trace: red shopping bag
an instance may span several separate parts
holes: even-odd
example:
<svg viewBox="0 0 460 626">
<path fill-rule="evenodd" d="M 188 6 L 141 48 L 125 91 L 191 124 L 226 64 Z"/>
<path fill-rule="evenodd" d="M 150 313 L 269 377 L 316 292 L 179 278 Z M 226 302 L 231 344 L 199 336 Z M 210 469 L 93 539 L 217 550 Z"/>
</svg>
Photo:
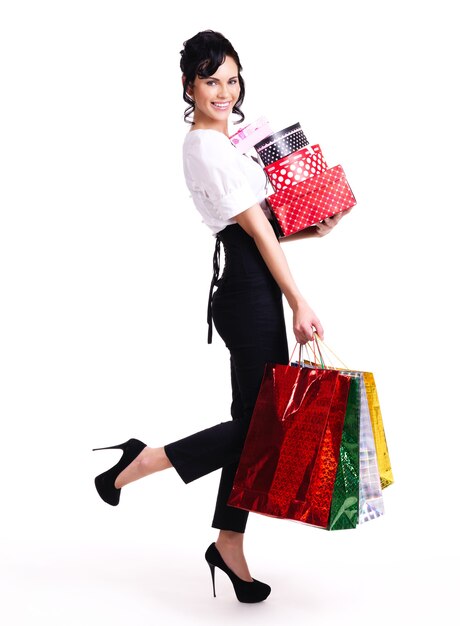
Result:
<svg viewBox="0 0 460 626">
<path fill-rule="evenodd" d="M 289 519 L 327 528 L 338 462 L 342 432 L 346 410 L 350 378 L 337 371 L 302 368 L 293 366 L 267 364 L 256 404 L 228 503 L 229 505 L 275 517 Z"/>
</svg>

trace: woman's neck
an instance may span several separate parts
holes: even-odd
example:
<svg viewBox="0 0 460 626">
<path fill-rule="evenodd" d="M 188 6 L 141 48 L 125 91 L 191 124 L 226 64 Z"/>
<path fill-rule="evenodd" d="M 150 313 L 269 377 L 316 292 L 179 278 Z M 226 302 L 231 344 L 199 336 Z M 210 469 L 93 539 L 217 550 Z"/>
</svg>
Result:
<svg viewBox="0 0 460 626">
<path fill-rule="evenodd" d="M 200 115 L 198 111 L 196 111 L 194 117 L 194 123 L 190 130 L 204 130 L 209 129 L 217 131 L 222 133 L 226 136 L 229 137 L 228 128 L 228 124 L 227 120 L 223 121 L 217 120 L 213 120 Z"/>
</svg>

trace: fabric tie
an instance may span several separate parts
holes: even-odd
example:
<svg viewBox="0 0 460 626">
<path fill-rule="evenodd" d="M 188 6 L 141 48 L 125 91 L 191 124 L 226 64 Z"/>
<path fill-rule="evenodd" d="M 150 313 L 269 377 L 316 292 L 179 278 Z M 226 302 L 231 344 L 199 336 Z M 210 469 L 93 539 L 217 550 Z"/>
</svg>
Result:
<svg viewBox="0 0 460 626">
<path fill-rule="evenodd" d="M 207 313 L 208 333 L 208 344 L 212 344 L 212 333 L 213 329 L 212 314 L 212 298 L 214 289 L 217 284 L 219 279 L 220 269 L 220 247 L 221 241 L 218 235 L 216 237 L 216 243 L 213 258 L 213 274 L 210 287 L 209 293 Z"/>
</svg>

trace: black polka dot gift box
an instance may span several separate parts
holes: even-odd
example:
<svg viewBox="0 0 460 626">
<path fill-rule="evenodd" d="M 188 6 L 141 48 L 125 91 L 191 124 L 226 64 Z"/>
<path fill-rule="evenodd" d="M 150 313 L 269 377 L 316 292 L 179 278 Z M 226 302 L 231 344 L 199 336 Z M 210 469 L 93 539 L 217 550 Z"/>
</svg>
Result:
<svg viewBox="0 0 460 626">
<path fill-rule="evenodd" d="M 275 191 L 280 190 L 298 183 L 327 169 L 327 165 L 319 145 L 303 148 L 265 167 L 264 169 Z"/>
<path fill-rule="evenodd" d="M 318 223 L 324 219 L 356 205 L 356 199 L 349 185 L 341 164 L 313 176 L 309 177 L 302 181 L 282 189 L 267 198 L 270 207 L 277 221 L 281 236 L 288 236 L 301 230 Z"/>
<path fill-rule="evenodd" d="M 298 122 L 263 139 L 262 141 L 256 143 L 254 147 L 264 165 L 266 166 L 282 158 L 307 146 L 309 143 Z"/>
</svg>

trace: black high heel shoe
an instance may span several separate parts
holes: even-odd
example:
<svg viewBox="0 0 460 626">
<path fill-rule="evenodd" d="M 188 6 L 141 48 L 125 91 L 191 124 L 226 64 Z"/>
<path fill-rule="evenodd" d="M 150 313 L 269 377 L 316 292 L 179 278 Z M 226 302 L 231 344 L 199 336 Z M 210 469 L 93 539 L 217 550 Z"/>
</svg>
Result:
<svg viewBox="0 0 460 626">
<path fill-rule="evenodd" d="M 117 506 L 119 502 L 121 489 L 115 487 L 115 481 L 117 477 L 140 453 L 146 446 L 146 444 L 136 439 L 130 439 L 124 443 L 113 446 L 93 449 L 92 451 L 112 449 L 122 449 L 123 455 L 117 464 L 107 471 L 99 475 L 95 479 L 95 485 L 99 495 L 105 502 L 113 506 Z"/>
<path fill-rule="evenodd" d="M 210 568 L 213 586 L 214 597 L 216 597 L 215 588 L 215 567 L 217 567 L 228 575 L 233 585 L 237 599 L 243 603 L 255 603 L 263 601 L 267 598 L 271 591 L 270 586 L 255 579 L 251 583 L 241 579 L 228 567 L 222 558 L 214 542 L 206 549 L 205 558 Z"/>
</svg>

